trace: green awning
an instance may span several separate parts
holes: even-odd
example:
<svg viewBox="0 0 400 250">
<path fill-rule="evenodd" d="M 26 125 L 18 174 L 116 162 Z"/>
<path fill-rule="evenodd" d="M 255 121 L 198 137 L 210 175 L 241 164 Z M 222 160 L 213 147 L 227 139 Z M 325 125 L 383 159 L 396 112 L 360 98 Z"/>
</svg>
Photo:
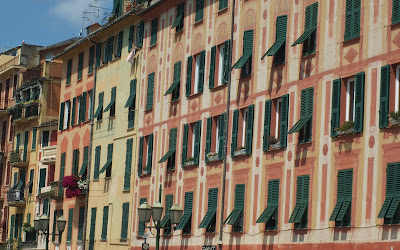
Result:
<svg viewBox="0 0 400 250">
<path fill-rule="evenodd" d="M 160 159 L 158 163 L 160 163 L 164 162 L 170 158 L 175 152 L 177 150 L 174 148 L 170 148 L 172 149 L 168 149 L 170 150 Z"/>
<path fill-rule="evenodd" d="M 131 106 L 133 102 L 136 95 L 136 89 L 134 92 L 130 94 L 127 101 L 125 105 L 125 108 L 127 108 Z"/>
<path fill-rule="evenodd" d="M 87 163 L 88 165 L 87 161 L 84 161 L 78 175 L 82 176 L 82 174 L 83 176 L 87 168 Z"/>
<path fill-rule="evenodd" d="M 305 30 L 303 34 L 290 46 L 294 46 L 298 44 L 302 43 L 311 36 L 311 35 L 315 30 L 316 32 L 317 27 L 315 26 L 316 27 L 312 27 L 307 30 Z"/>
<path fill-rule="evenodd" d="M 178 26 L 180 22 L 183 17 L 183 14 L 181 14 L 177 16 L 172 25 L 171 29 L 172 29 Z"/>
<path fill-rule="evenodd" d="M 267 52 L 262 56 L 261 60 L 262 60 L 267 56 L 274 56 L 285 42 L 285 40 L 277 40 Z"/>
<path fill-rule="evenodd" d="M 100 172 L 100 174 L 105 172 L 111 165 L 112 162 L 111 161 L 107 161 L 106 163 L 100 171 L 99 174 Z"/>
<path fill-rule="evenodd" d="M 311 116 L 304 116 L 302 117 L 301 117 L 299 121 L 289 130 L 288 134 L 299 132 L 307 123 L 311 118 Z"/>
<path fill-rule="evenodd" d="M 183 217 L 182 217 L 181 221 L 175 229 L 176 230 L 183 230 L 186 225 L 191 217 L 192 216 L 192 212 L 190 211 L 191 212 L 184 213 Z"/>
<path fill-rule="evenodd" d="M 107 107 L 104 109 L 104 112 L 107 112 L 109 109 L 110 111 L 110 109 L 115 102 L 115 98 L 114 100 L 111 100 Z"/>
<path fill-rule="evenodd" d="M 98 118 L 98 117 L 100 114 L 102 110 L 103 106 L 104 105 L 102 105 L 98 107 L 94 115 L 94 118 Z"/>
<path fill-rule="evenodd" d="M 173 93 L 173 92 L 177 87 L 179 85 L 180 81 L 177 81 L 173 82 L 173 83 L 165 93 L 164 96 L 167 96 L 169 94 Z"/>
<path fill-rule="evenodd" d="M 271 206 L 267 206 L 267 207 L 260 216 L 257 220 L 256 223 L 267 223 L 270 219 L 277 208 L 277 205 L 269 205 Z"/>
<path fill-rule="evenodd" d="M 223 224 L 226 224 L 231 225 L 235 224 L 235 223 L 239 217 L 243 209 L 241 208 L 234 208 L 230 215 L 227 218 L 224 222 Z"/>
</svg>

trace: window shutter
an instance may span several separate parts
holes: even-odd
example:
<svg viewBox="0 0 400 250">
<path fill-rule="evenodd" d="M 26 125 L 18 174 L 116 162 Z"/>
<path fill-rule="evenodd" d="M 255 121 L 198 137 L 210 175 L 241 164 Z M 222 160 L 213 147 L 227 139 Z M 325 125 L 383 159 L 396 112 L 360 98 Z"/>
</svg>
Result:
<svg viewBox="0 0 400 250">
<path fill-rule="evenodd" d="M 246 136 L 245 140 L 246 140 L 245 144 L 246 150 L 246 154 L 251 154 L 252 152 L 252 145 L 253 129 L 254 111 L 254 104 L 248 106 L 246 126 Z"/>
<path fill-rule="evenodd" d="M 52 231 L 53 229 L 52 236 L 52 242 L 56 241 L 55 240 L 56 230 L 56 223 L 57 215 L 58 211 L 56 210 L 54 210 L 53 213 L 53 218 L 54 218 L 52 223 L 53 223 Z M 26 222 L 30 223 L 30 217 L 29 220 Z"/>
<path fill-rule="evenodd" d="M 235 191 L 235 208 L 244 208 L 245 194 L 245 184 L 236 184 Z"/>
<path fill-rule="evenodd" d="M 122 57 L 121 56 L 122 47 L 123 35 L 123 31 L 120 31 L 118 35 L 116 54 L 116 58 Z"/>
<path fill-rule="evenodd" d="M 147 157 L 148 155 L 147 162 L 147 173 L 150 174 L 152 170 L 152 166 L 153 152 L 153 134 L 150 134 L 148 140 L 148 152 Z"/>
<path fill-rule="evenodd" d="M 145 223 L 143 223 L 139 222 L 138 233 L 139 236 L 142 236 L 144 234 L 145 230 Z M 140 198 L 140 205 L 146 202 L 148 200 L 145 198 Z"/>
<path fill-rule="evenodd" d="M 99 178 L 99 174 L 100 160 L 101 146 L 97 146 L 95 150 L 95 160 L 94 175 L 93 179 L 96 180 L 100 179 Z"/>
<path fill-rule="evenodd" d="M 66 103 L 62 102 L 60 107 L 60 111 L 59 126 L 59 130 L 63 130 L 64 116 L 65 104 Z"/>
<path fill-rule="evenodd" d="M 123 203 L 122 215 L 121 232 L 121 239 L 127 239 L 128 226 L 129 216 L 129 202 L 125 202 L 127 203 Z"/>
<path fill-rule="evenodd" d="M 205 157 L 206 163 L 208 160 L 208 156 L 207 158 L 208 152 L 209 154 L 211 150 L 212 136 L 212 117 L 208 117 L 210 118 L 207 118 L 207 125 L 206 138 L 205 153 Z"/>
<path fill-rule="evenodd" d="M 134 31 L 134 26 L 132 26 L 134 25 L 130 26 L 129 30 L 128 43 L 128 52 L 130 52 L 132 48 L 133 39 Z"/>
<path fill-rule="evenodd" d="M 46 184 L 46 176 L 47 170 L 45 168 L 41 168 L 39 174 L 40 172 L 39 183 L 39 188 L 40 190 L 43 186 L 44 188 Z"/>
<path fill-rule="evenodd" d="M 89 61 L 88 70 L 88 74 L 92 74 L 93 72 L 94 59 L 95 53 L 95 46 L 91 46 L 89 52 Z"/>
<path fill-rule="evenodd" d="M 37 129 L 33 129 L 32 136 L 32 150 L 35 150 L 36 148 L 36 141 L 37 133 Z"/>
<path fill-rule="evenodd" d="M 81 99 L 82 101 L 80 107 L 81 107 L 80 116 L 80 120 L 81 122 L 85 122 L 86 114 L 86 106 L 87 96 L 87 92 L 83 92 Z"/>
<path fill-rule="evenodd" d="M 264 126 L 263 145 L 263 150 L 265 151 L 269 150 L 270 143 L 269 140 L 270 136 L 271 116 L 271 100 L 267 100 L 266 102 L 265 100 L 265 109 Z"/>
<path fill-rule="evenodd" d="M 157 43 L 157 39 L 158 23 L 158 18 L 156 18 L 152 20 L 151 25 L 151 35 L 150 46 L 155 45 Z"/>
<path fill-rule="evenodd" d="M 199 21 L 203 20 L 203 12 L 204 4 L 204 0 L 196 0 L 196 9 L 195 18 L 195 22 L 199 22 Z"/>
<path fill-rule="evenodd" d="M 71 82 L 72 66 L 72 59 L 69 59 L 67 62 L 67 74 L 66 85 L 69 85 Z"/>
<path fill-rule="evenodd" d="M 138 162 L 138 176 L 142 175 L 143 158 L 143 152 L 144 142 L 144 138 L 142 137 L 140 137 L 139 151 Z"/>
<path fill-rule="evenodd" d="M 95 66 L 98 67 L 100 66 L 101 58 L 102 44 L 100 43 L 96 45 L 96 62 Z"/>
<path fill-rule="evenodd" d="M 234 154 L 237 148 L 237 140 L 238 126 L 239 110 L 235 109 L 237 110 L 234 110 L 233 115 L 232 135 L 231 150 L 231 156 L 234 157 Z"/>
<path fill-rule="evenodd" d="M 104 206 L 103 211 L 103 219 L 102 230 L 101 239 L 103 240 L 107 239 L 108 224 L 108 220 L 109 206 Z"/>
<path fill-rule="evenodd" d="M 194 152 L 195 164 L 199 164 L 200 158 L 200 150 L 201 132 L 201 120 L 200 120 L 195 123 L 195 132 L 196 132 L 194 136 L 195 136 L 194 148 Z"/>
<path fill-rule="evenodd" d="M 11 215 L 10 224 L 11 224 L 10 227 L 10 237 L 11 241 L 12 241 L 14 237 L 13 232 L 14 232 L 15 220 L 15 215 Z"/>
<path fill-rule="evenodd" d="M 199 80 L 198 87 L 198 93 L 199 93 L 203 91 L 204 80 L 205 68 L 205 50 L 204 50 L 200 52 L 200 62 L 199 73 L 199 77 L 198 82 Z"/>
<path fill-rule="evenodd" d="M 364 86 L 365 76 L 364 72 L 359 72 L 361 73 L 356 74 L 355 78 L 355 115 L 354 128 L 354 132 L 362 132 L 363 130 L 363 125 L 364 105 Z"/>
<path fill-rule="evenodd" d="M 331 137 L 333 137 L 337 136 L 337 131 L 334 129 L 339 127 L 340 125 L 340 111 L 341 91 L 341 79 L 339 78 L 340 79 L 335 79 L 332 84 L 332 101 L 331 120 Z"/>
<path fill-rule="evenodd" d="M 60 173 L 59 184 L 60 182 L 59 187 L 59 192 L 58 194 L 59 198 L 63 198 L 64 192 L 63 193 L 62 181 L 64 177 L 65 165 L 66 157 L 66 153 L 62 153 L 61 156 Z"/>
<path fill-rule="evenodd" d="M 113 59 L 114 50 L 113 52 L 114 46 L 114 36 L 113 36 L 109 38 L 108 45 L 108 61 L 112 61 Z"/>
<path fill-rule="evenodd" d="M 289 96 L 288 94 L 282 96 L 281 111 L 281 115 L 280 120 L 281 118 L 280 129 L 280 139 L 279 137 L 280 143 L 280 147 L 285 148 L 286 148 L 287 144 L 288 123 L 289 100 Z"/>
<path fill-rule="evenodd" d="M 209 89 L 212 89 L 214 87 L 215 77 L 215 69 L 216 51 L 216 46 L 213 46 L 211 49 L 210 67 L 209 82 Z M 200 0 L 196 0 L 198 1 Z"/>
<path fill-rule="evenodd" d="M 70 242 L 71 242 L 72 237 L 72 233 L 73 219 L 73 208 L 72 208 L 70 209 L 69 210 L 68 218 L 67 235 L 67 241 Z"/>
<path fill-rule="evenodd" d="M 400 22 L 400 0 L 393 0 L 392 5 L 392 24 L 396 24 Z"/>
<path fill-rule="evenodd" d="M 229 79 L 229 75 L 231 71 L 230 68 L 230 61 L 231 53 L 230 44 L 231 46 L 230 40 L 226 40 L 224 44 L 225 52 L 223 66 L 223 75 L 224 83 L 228 83 Z"/>
<path fill-rule="evenodd" d="M 84 217 L 85 211 L 85 207 L 83 206 L 79 208 L 79 215 L 78 232 L 78 241 L 82 241 L 83 237 L 83 231 L 85 216 Z M 55 211 L 56 213 L 56 210 Z"/>
<path fill-rule="evenodd" d="M 219 0 L 219 11 L 223 10 L 223 9 L 227 8 L 228 2 L 228 0 Z"/>
<path fill-rule="evenodd" d="M 132 157 L 133 144 L 133 140 L 132 138 L 127 140 L 126 153 L 125 171 L 124 180 L 124 190 L 130 190 L 131 173 Z"/>
<path fill-rule="evenodd" d="M 389 105 L 390 77 L 390 65 L 386 65 L 386 66 L 381 67 L 381 81 L 380 96 L 380 100 L 379 121 L 379 126 L 380 128 L 384 128 L 388 126 L 388 121 Z"/>
<path fill-rule="evenodd" d="M 225 129 L 226 117 L 226 113 L 222 113 L 219 118 L 219 133 L 218 137 L 219 141 L 218 155 L 218 159 L 222 160 L 223 158 L 224 149 L 225 145 Z"/>
<path fill-rule="evenodd" d="M 186 95 L 187 97 L 190 96 L 191 92 L 191 87 L 192 73 L 192 69 L 193 57 L 191 56 L 188 57 L 187 66 L 187 72 L 186 89 Z"/>
<path fill-rule="evenodd" d="M 72 110 L 71 123 L 71 127 L 75 125 L 75 120 L 76 112 L 75 114 L 76 104 L 76 97 L 74 97 L 72 101 Z M 79 117 L 78 118 L 79 120 Z"/>
<path fill-rule="evenodd" d="M 187 143 L 188 139 L 189 125 L 187 124 L 184 125 L 183 138 L 182 155 L 182 167 L 186 166 L 185 165 L 185 163 L 187 156 Z"/>
<path fill-rule="evenodd" d="M 153 99 L 154 85 L 155 73 L 152 73 L 148 75 L 148 79 L 147 94 L 146 111 L 149 110 L 151 110 L 153 107 Z"/>
<path fill-rule="evenodd" d="M 83 62 L 83 58 L 84 54 L 82 53 L 80 53 L 78 57 L 78 74 L 77 79 L 80 80 L 82 79 Z"/>
<path fill-rule="evenodd" d="M 352 36 L 353 38 L 361 36 L 360 35 L 360 30 L 361 12 L 361 0 L 353 0 L 353 32 Z"/>
<path fill-rule="evenodd" d="M 92 208 L 91 211 L 91 223 L 90 227 L 89 242 L 89 250 L 94 250 L 95 231 L 95 228 L 97 208 Z"/>
<path fill-rule="evenodd" d="M 137 45 L 138 48 L 142 48 L 143 44 L 144 30 L 144 21 L 141 21 L 139 24 L 139 28 L 138 32 L 139 32 L 138 38 Z"/>
</svg>

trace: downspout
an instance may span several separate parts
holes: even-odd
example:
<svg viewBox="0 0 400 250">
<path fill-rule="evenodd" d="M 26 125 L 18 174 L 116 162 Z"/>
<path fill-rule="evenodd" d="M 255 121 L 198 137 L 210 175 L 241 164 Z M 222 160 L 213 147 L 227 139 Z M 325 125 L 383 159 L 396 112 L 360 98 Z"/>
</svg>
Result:
<svg viewBox="0 0 400 250">
<path fill-rule="evenodd" d="M 96 89 L 97 69 L 96 60 L 95 58 L 94 65 L 94 75 L 93 86 L 91 96 L 92 104 L 90 108 L 90 140 L 88 158 L 87 174 L 86 178 L 87 186 L 85 202 L 84 221 L 83 229 L 82 248 L 84 250 L 86 249 L 86 239 L 88 210 L 89 192 L 90 180 L 91 166 L 91 162 L 92 148 L 93 142 L 94 120 L 94 115 L 95 93 Z M 97 43 L 93 41 L 89 38 L 88 40 L 96 45 L 97 48 L 98 43 Z"/>
<path fill-rule="evenodd" d="M 226 118 L 224 135 L 225 139 L 224 143 L 223 166 L 222 192 L 220 216 L 220 228 L 218 244 L 220 250 L 222 250 L 223 241 L 223 224 L 224 220 L 225 198 L 226 182 L 227 160 L 228 137 L 229 120 L 230 104 L 231 82 L 231 65 L 233 49 L 233 37 L 234 27 L 235 5 L 236 0 L 233 0 L 231 22 L 230 49 L 229 58 L 228 73 L 229 71 L 228 78 L 227 102 L 226 111 Z"/>
</svg>

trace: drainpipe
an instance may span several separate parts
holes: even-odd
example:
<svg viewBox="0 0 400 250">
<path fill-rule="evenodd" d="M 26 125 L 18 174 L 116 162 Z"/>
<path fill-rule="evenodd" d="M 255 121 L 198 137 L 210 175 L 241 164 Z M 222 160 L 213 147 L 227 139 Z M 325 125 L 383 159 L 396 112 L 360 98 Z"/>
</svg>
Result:
<svg viewBox="0 0 400 250">
<path fill-rule="evenodd" d="M 92 104 L 90 110 L 91 119 L 90 120 L 90 140 L 88 158 L 87 174 L 86 178 L 87 186 L 85 202 L 84 221 L 83 230 L 82 249 L 85 250 L 86 244 L 87 221 L 88 209 L 90 179 L 91 165 L 91 160 L 93 140 L 94 122 L 94 112 L 95 96 L 96 86 L 97 72 L 96 59 L 95 57 L 94 68 L 94 81 L 92 90 L 91 95 Z M 97 48 L 98 43 L 97 43 L 93 41 L 89 38 L 88 40 L 96 45 Z"/>
<path fill-rule="evenodd" d="M 233 37 L 234 27 L 235 5 L 235 0 L 233 0 L 231 22 L 230 50 L 228 70 L 229 74 L 228 75 L 228 86 L 226 114 L 226 118 L 224 135 L 225 139 L 224 143 L 223 166 L 222 192 L 220 216 L 220 228 L 218 244 L 220 250 L 222 250 L 223 240 L 222 242 L 223 236 L 223 223 L 224 219 L 225 199 L 226 182 L 227 160 L 228 136 L 229 120 L 230 104 L 231 82 L 231 68 L 230 70 L 231 65 L 233 50 Z"/>
</svg>

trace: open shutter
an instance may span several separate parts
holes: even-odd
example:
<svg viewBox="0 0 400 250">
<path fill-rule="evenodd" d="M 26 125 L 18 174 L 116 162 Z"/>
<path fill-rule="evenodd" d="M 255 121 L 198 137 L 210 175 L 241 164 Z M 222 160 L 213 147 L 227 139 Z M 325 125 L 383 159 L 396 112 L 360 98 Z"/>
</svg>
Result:
<svg viewBox="0 0 400 250">
<path fill-rule="evenodd" d="M 66 103 L 62 102 L 60 107 L 60 111 L 59 126 L 59 130 L 63 130 L 64 116 L 65 104 Z"/>
<path fill-rule="evenodd" d="M 384 128 L 388 126 L 388 121 L 389 105 L 390 77 L 390 65 L 386 65 L 382 67 L 381 68 L 381 81 L 380 96 L 380 100 L 379 121 L 379 126 L 380 128 Z"/>
<path fill-rule="evenodd" d="M 223 156 L 225 144 L 225 129 L 226 117 L 226 113 L 222 113 L 219 118 L 219 127 L 218 131 L 219 133 L 218 138 L 219 142 L 218 155 L 218 159 L 221 160 L 223 159 Z"/>
<path fill-rule="evenodd" d="M 364 72 L 359 72 L 361 73 L 356 74 L 355 78 L 355 115 L 354 128 L 354 132 L 362 132 L 363 130 L 364 100 L 364 86 L 365 76 Z"/>
<path fill-rule="evenodd" d="M 134 25 L 130 26 L 129 30 L 128 43 L 128 52 L 130 52 L 132 48 L 133 39 L 134 33 L 134 26 L 132 26 Z"/>
<path fill-rule="evenodd" d="M 231 156 L 234 157 L 234 154 L 237 148 L 237 140 L 238 126 L 239 110 L 235 109 L 237 110 L 234 110 L 233 115 L 232 135 L 231 150 Z"/>
<path fill-rule="evenodd" d="M 386 197 L 381 209 L 378 215 L 378 218 L 385 218 L 387 212 L 395 194 L 395 171 L 394 164 L 390 164 L 387 166 L 386 173 Z"/>
<path fill-rule="evenodd" d="M 133 144 L 133 140 L 132 138 L 127 140 L 126 153 L 125 171 L 124 178 L 124 190 L 130 190 L 131 173 L 132 157 Z"/>
<path fill-rule="evenodd" d="M 280 142 L 280 146 L 281 148 L 285 148 L 287 145 L 287 139 L 288 127 L 289 99 L 289 95 L 288 94 L 282 96 L 281 109 L 281 115 L 280 120 L 281 118 L 280 125 L 280 139 L 279 137 Z"/>
<path fill-rule="evenodd" d="M 254 104 L 248 106 L 247 114 L 246 129 L 246 135 L 245 142 L 246 154 L 251 154 L 252 152 L 252 145 L 253 129 L 254 111 Z"/>
<path fill-rule="evenodd" d="M 99 174 L 100 160 L 101 146 L 97 146 L 95 150 L 95 161 L 94 174 L 93 179 L 98 180 L 99 178 Z"/>
<path fill-rule="evenodd" d="M 200 150 L 201 132 L 201 120 L 200 120 L 195 123 L 195 132 L 194 137 L 195 135 L 194 141 L 195 139 L 194 146 L 194 154 L 195 164 L 199 164 L 200 156 Z"/>
<path fill-rule="evenodd" d="M 209 82 L 209 89 L 212 89 L 214 87 L 215 77 L 215 69 L 216 51 L 216 46 L 213 46 L 211 49 L 210 67 Z"/>
<path fill-rule="evenodd" d="M 206 158 L 205 156 L 206 163 L 208 159 L 207 155 L 209 154 L 211 150 L 212 134 L 212 117 L 208 117 L 210 118 L 207 118 L 207 124 L 206 137 L 205 154 Z"/>
<path fill-rule="evenodd" d="M 265 100 L 265 111 L 264 122 L 264 126 L 263 145 L 263 150 L 265 151 L 269 150 L 270 143 L 269 142 L 270 135 L 271 111 L 271 100 L 267 100 L 266 102 Z"/>
<path fill-rule="evenodd" d="M 75 120 L 76 112 L 75 114 L 76 110 L 75 112 L 76 108 L 76 97 L 74 97 L 72 101 L 72 108 L 71 123 L 71 127 L 75 125 Z"/>
<path fill-rule="evenodd" d="M 392 24 L 396 24 L 400 22 L 400 0 L 393 0 L 392 5 Z"/>
<path fill-rule="evenodd" d="M 147 162 L 147 173 L 150 174 L 152 170 L 153 151 L 153 134 L 150 134 L 148 140 L 148 152 L 147 157 L 148 155 Z"/>
<path fill-rule="evenodd" d="M 144 142 L 144 138 L 142 137 L 140 137 L 139 149 L 138 164 L 138 176 L 141 176 L 142 174 L 143 158 L 143 152 Z"/>
<path fill-rule="evenodd" d="M 73 208 L 71 208 L 70 210 L 69 208 L 68 218 L 67 235 L 67 241 L 70 242 L 71 242 L 72 237 L 72 233 L 73 219 Z"/>
<path fill-rule="evenodd" d="M 331 137 L 333 137 L 337 136 L 337 131 L 334 129 L 339 127 L 340 125 L 340 115 L 341 87 L 341 79 L 337 79 L 333 81 L 332 86 L 332 101 L 331 120 Z"/>
<path fill-rule="evenodd" d="M 129 214 L 129 202 L 124 202 L 126 203 L 123 203 L 122 215 L 121 232 L 121 239 L 127 239 L 128 234 L 128 230 Z"/>
<path fill-rule="evenodd" d="M 200 52 L 200 63 L 199 68 L 198 85 L 198 90 L 197 88 L 198 93 L 201 93 L 203 90 L 204 81 L 205 67 L 205 50 L 204 50 Z"/>
<path fill-rule="evenodd" d="M 191 92 L 191 87 L 192 73 L 192 69 L 193 57 L 191 56 L 189 56 L 187 62 L 187 70 L 186 87 L 186 95 L 187 97 L 190 96 Z"/>
<path fill-rule="evenodd" d="M 96 62 L 95 66 L 98 67 L 99 67 L 101 62 L 101 58 L 102 44 L 100 43 L 99 42 L 96 46 Z"/>
<path fill-rule="evenodd" d="M 142 48 L 143 44 L 144 30 L 144 21 L 142 21 L 139 23 L 138 38 L 137 45 L 135 45 L 139 48 Z"/>
<path fill-rule="evenodd" d="M 189 125 L 187 124 L 184 125 L 183 137 L 182 154 L 182 158 L 181 156 L 182 161 L 182 165 L 183 167 L 185 166 L 185 162 L 187 157 L 187 143 L 188 139 Z"/>
<path fill-rule="evenodd" d="M 223 81 L 224 83 L 228 83 L 229 79 L 229 75 L 231 71 L 230 69 L 231 51 L 230 47 L 231 43 L 230 40 L 226 40 L 224 44 L 225 52 L 223 64 Z"/>
<path fill-rule="evenodd" d="M 109 206 L 104 206 L 103 209 L 103 218 L 102 231 L 101 238 L 102 240 L 106 240 L 107 238 L 108 224 L 108 220 Z"/>
</svg>

